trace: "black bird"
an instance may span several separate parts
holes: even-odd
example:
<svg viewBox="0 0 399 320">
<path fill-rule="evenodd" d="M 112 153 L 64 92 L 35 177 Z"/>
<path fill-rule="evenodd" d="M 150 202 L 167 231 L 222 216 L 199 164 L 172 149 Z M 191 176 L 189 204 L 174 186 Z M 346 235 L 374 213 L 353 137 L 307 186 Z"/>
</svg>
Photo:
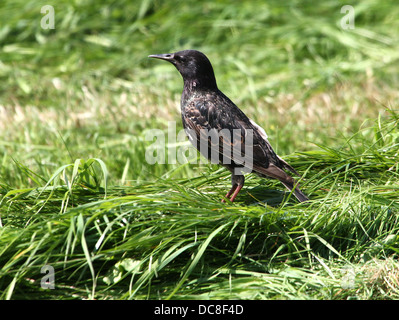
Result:
<svg viewBox="0 0 399 320">
<path fill-rule="evenodd" d="M 183 76 L 184 86 L 181 101 L 181 110 L 183 125 L 190 140 L 203 155 L 213 160 L 212 154 L 217 153 L 217 161 L 229 169 L 232 174 L 232 188 L 226 195 L 232 202 L 243 187 L 245 178 L 243 172 L 254 172 L 260 176 L 277 179 L 292 192 L 294 188 L 294 195 L 301 202 L 308 200 L 307 196 L 300 191 L 295 180 L 284 171 L 284 169 L 300 176 L 290 165 L 276 154 L 269 143 L 265 131 L 258 125 L 247 117 L 233 102 L 218 89 L 212 65 L 204 54 L 195 50 L 186 50 L 173 53 L 152 55 L 148 57 L 170 61 Z M 246 152 L 247 145 L 250 144 L 250 152 Z"/>
</svg>

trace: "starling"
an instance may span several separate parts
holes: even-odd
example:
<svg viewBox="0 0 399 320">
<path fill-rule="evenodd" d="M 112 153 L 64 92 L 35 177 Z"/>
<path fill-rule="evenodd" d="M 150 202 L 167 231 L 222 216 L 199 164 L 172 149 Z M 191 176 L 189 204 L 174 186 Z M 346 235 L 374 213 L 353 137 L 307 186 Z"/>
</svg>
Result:
<svg viewBox="0 0 399 320">
<path fill-rule="evenodd" d="M 301 202 L 308 200 L 307 196 L 299 190 L 297 182 L 283 170 L 287 170 L 299 176 L 296 170 L 274 152 L 263 129 L 252 120 L 247 117 L 233 102 L 218 89 L 212 65 L 204 54 L 195 50 L 186 50 L 173 53 L 152 55 L 148 57 L 169 61 L 174 65 L 183 77 L 184 85 L 181 100 L 181 108 L 182 120 L 185 131 L 193 145 L 206 157 L 221 164 L 231 171 L 232 188 L 225 196 L 233 202 L 244 184 L 244 172 L 254 172 L 260 176 L 266 178 L 278 179 L 283 185 L 293 192 L 296 198 Z"/>
</svg>

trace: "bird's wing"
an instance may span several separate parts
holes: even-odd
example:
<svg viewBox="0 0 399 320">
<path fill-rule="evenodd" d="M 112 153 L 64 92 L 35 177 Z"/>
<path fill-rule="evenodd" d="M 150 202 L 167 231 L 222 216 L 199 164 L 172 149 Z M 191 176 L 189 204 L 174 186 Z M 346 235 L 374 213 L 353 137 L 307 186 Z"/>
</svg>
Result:
<svg viewBox="0 0 399 320">
<path fill-rule="evenodd" d="M 190 100 L 184 107 L 182 115 L 183 123 L 187 134 L 190 138 L 191 142 L 199 149 L 205 150 L 204 143 L 208 146 L 208 154 L 201 153 L 210 159 L 210 151 L 215 150 L 219 153 L 219 159 L 223 165 L 222 159 L 229 159 L 236 164 L 240 164 L 244 163 L 250 166 L 267 168 L 271 162 L 280 167 L 281 160 L 275 153 L 268 141 L 265 131 L 253 121 L 252 121 L 223 94 L 212 96 L 201 96 Z M 212 131 L 218 135 L 216 140 L 212 135 Z"/>
<path fill-rule="evenodd" d="M 255 129 L 256 130 L 258 131 L 260 135 L 264 140 L 267 144 L 271 148 L 270 144 L 268 140 L 268 137 L 264 129 L 251 119 L 249 119 L 250 122 Z M 277 157 L 281 165 L 286 169 L 290 171 L 298 176 L 300 176 L 300 174 L 290 165 L 287 162 L 277 155 Z"/>
</svg>

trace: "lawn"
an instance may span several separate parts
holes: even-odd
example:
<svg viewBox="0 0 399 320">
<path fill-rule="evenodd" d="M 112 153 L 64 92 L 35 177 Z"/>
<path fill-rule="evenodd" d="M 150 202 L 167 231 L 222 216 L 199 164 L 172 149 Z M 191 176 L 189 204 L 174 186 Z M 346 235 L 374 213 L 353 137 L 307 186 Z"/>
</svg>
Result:
<svg viewBox="0 0 399 320">
<path fill-rule="evenodd" d="M 395 1 L 363 0 L 350 3 L 354 11 L 353 25 L 341 8 L 348 2 L 328 0 L 318 3 L 310 1 L 185 1 L 3 0 L 0 5 L 0 286 L 0 299 L 355 299 L 399 299 L 399 76 L 399 8 Z M 219 88 L 249 116 L 265 129 L 276 152 L 302 174 L 301 188 L 311 200 L 301 204 L 278 182 L 247 175 L 245 186 L 233 204 L 220 202 L 230 187 L 230 173 L 221 167 L 203 162 L 196 153 L 193 163 L 149 163 L 147 156 L 153 142 L 147 136 L 148 130 L 160 130 L 166 137 L 165 155 L 187 147 L 188 141 L 175 142 L 169 128 L 181 130 L 180 103 L 182 81 L 178 72 L 168 63 L 147 59 L 148 54 L 167 53 L 189 48 L 203 51 L 213 63 Z M 54 8 L 54 29 L 51 25 L 50 11 L 40 11 L 45 5 Z"/>
</svg>

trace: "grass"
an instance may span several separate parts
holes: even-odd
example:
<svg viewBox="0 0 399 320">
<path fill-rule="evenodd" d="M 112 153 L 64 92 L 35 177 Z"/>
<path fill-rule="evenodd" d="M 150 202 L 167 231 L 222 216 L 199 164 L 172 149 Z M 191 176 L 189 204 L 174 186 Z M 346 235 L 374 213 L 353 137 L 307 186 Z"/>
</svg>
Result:
<svg viewBox="0 0 399 320">
<path fill-rule="evenodd" d="M 0 148 L 0 298 L 5 299 L 399 299 L 398 254 L 399 249 L 398 100 L 398 10 L 394 1 L 354 1 L 356 29 L 347 31 L 340 28 L 342 2 L 326 1 L 317 5 L 311 2 L 243 1 L 234 6 L 224 1 L 116 2 L 92 1 L 14 1 L 1 3 L 0 58 Z M 230 186 L 230 176 L 224 169 L 209 164 L 149 164 L 145 159 L 146 150 L 152 142 L 145 139 L 145 129 L 160 129 L 167 132 L 171 120 L 180 128 L 179 102 L 182 83 L 177 72 L 170 65 L 148 61 L 147 54 L 168 52 L 192 47 L 204 51 L 213 63 L 220 88 L 250 116 L 265 128 L 276 151 L 303 174 L 302 187 L 312 201 L 300 204 L 277 182 L 249 175 L 244 189 L 233 205 L 219 202 Z M 55 29 L 45 30 L 40 27 L 40 7 L 49 4 L 55 7 Z M 55 290 L 41 289 L 43 265 L 54 267 Z"/>
</svg>

